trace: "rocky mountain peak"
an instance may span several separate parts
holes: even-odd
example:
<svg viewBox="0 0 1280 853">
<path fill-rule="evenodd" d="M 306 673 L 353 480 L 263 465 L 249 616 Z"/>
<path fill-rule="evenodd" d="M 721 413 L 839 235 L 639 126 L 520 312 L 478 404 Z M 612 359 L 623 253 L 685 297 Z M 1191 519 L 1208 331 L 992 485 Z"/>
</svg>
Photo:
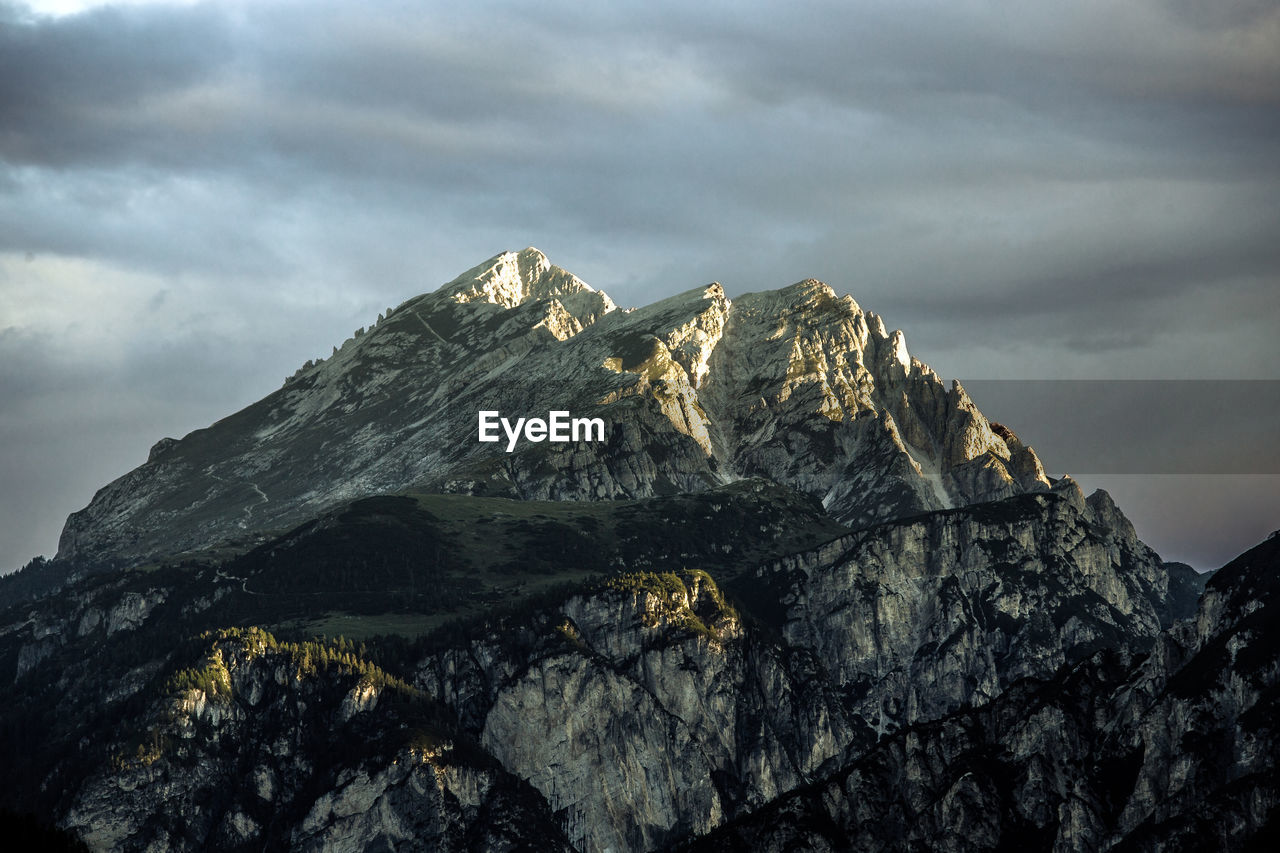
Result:
<svg viewBox="0 0 1280 853">
<path fill-rule="evenodd" d="M 552 264 L 541 251 L 532 246 L 518 252 L 503 252 L 472 268 L 441 287 L 438 293 L 448 296 L 460 303 L 483 301 L 511 309 L 533 300 L 565 297 L 585 293 L 598 293 L 594 289 L 567 271 Z M 608 312 L 617 307 L 606 295 L 600 294 L 608 306 Z"/>
<path fill-rule="evenodd" d="M 308 363 L 274 395 L 180 441 L 163 441 L 145 464 L 102 490 L 85 510 L 70 517 L 59 550 L 64 557 L 110 552 L 143 556 L 261 534 L 295 522 L 337 501 L 409 488 L 558 500 L 652 496 L 672 490 L 698 491 L 751 476 L 773 479 L 820 499 L 836 519 L 856 526 L 1049 488 L 1035 451 L 996 432 L 957 382 L 948 390 L 936 372 L 911 356 L 901 331 L 888 331 L 882 319 L 817 279 L 730 299 L 716 282 L 621 312 L 609 297 L 530 248 L 496 255 L 437 289 L 402 303 L 319 362 Z M 603 442 L 482 443 L 477 438 L 477 412 L 498 411 L 516 418 L 541 417 L 557 409 L 606 423 Z"/>
</svg>

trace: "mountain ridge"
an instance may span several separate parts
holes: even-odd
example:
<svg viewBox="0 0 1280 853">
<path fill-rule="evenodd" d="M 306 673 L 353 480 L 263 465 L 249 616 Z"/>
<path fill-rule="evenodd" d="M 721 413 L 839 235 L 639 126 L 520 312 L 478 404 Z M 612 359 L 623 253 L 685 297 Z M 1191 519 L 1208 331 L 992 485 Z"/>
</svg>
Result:
<svg viewBox="0 0 1280 853">
<path fill-rule="evenodd" d="M 40 748 L 1 740 L 3 766 L 40 770 L 22 790 L 56 797 L 50 813 L 98 849 L 283 846 L 324 851 L 389 842 L 467 849 L 462 839 L 480 832 L 482 850 L 518 841 L 576 849 L 654 849 L 682 843 L 793 797 L 920 732 L 936 732 L 976 714 L 1016 720 L 1039 739 L 1050 736 L 1033 712 L 1038 689 L 1062 696 L 1062 675 L 1106 652 L 1134 661 L 1150 652 L 1184 669 L 1187 642 L 1215 647 L 1214 620 L 1236 620 L 1257 602 L 1271 551 L 1216 578 L 1195 619 L 1166 628 L 1169 589 L 1160 583 L 1165 568 L 1124 526 L 1108 523 L 1106 502 L 1085 500 L 1068 480 L 1054 490 L 922 515 L 832 536 L 819 528 L 732 579 L 741 558 L 707 559 L 758 528 L 766 548 L 817 507 L 784 487 L 759 480 L 697 495 L 642 500 L 631 540 L 660 548 L 652 562 L 631 544 L 616 572 L 506 608 L 489 606 L 414 643 L 371 637 L 369 652 L 347 641 L 304 641 L 305 627 L 278 641 L 257 628 L 214 627 L 285 619 L 335 582 L 336 606 L 360 609 L 349 585 L 314 558 L 330 554 L 364 588 L 378 583 L 372 557 L 396 558 L 387 535 L 345 553 L 321 537 L 317 549 L 287 560 L 282 552 L 334 528 L 296 531 L 255 558 L 90 576 L 63 595 L 0 614 L 0 666 L 16 668 L 13 688 L 0 705 L 19 732 L 34 728 Z M 533 537 L 514 541 L 526 581 L 539 558 L 567 566 L 559 532 L 569 517 L 537 503 L 496 501 L 528 514 L 503 521 L 488 498 L 429 494 L 421 520 L 431 528 L 462 509 L 467 540 L 504 542 L 531 521 Z M 403 497 L 359 500 L 333 523 L 396 522 Z M 631 503 L 610 501 L 557 503 L 564 513 L 630 513 Z M 589 549 L 622 523 L 584 524 Z M 432 602 L 445 591 L 440 581 L 423 575 Z M 973 821 L 1000 812 L 958 806 Z M 792 518 L 765 532 L 790 500 Z M 429 570 L 431 546 L 410 545 Z M 388 586 L 392 608 L 408 603 Z"/>
<path fill-rule="evenodd" d="M 329 359 L 310 363 L 269 396 L 183 439 L 158 441 L 145 464 L 101 489 L 87 507 L 69 518 L 59 542 L 59 559 L 91 561 L 104 554 L 137 561 L 167 556 L 218 542 L 243 548 L 336 502 L 405 488 L 544 499 L 603 499 L 705 489 L 743 477 L 766 476 L 818 497 L 840 521 L 856 524 L 1049 488 L 1040 460 L 1007 431 L 997 435 L 957 382 L 948 391 L 933 370 L 909 356 L 901 332 L 889 333 L 880 318 L 815 279 L 729 301 L 718 283 L 695 288 L 637 309 L 619 310 L 611 299 L 531 249 L 498 254 L 432 292 L 409 299 L 343 344 Z M 610 427 L 606 443 L 532 447 L 507 457 L 475 442 L 476 412 L 503 408 L 530 415 L 555 409 L 605 418 Z"/>
<path fill-rule="evenodd" d="M 872 849 L 1003 849 L 1264 850 L 1280 816 L 1280 792 L 1276 772 L 1280 648 L 1275 631 L 1276 581 L 1280 576 L 1280 539 L 1261 542 L 1214 573 L 1193 617 L 1160 632 L 1148 656 L 1110 647 L 1064 666 L 1051 678 L 1016 684 L 989 703 L 902 728 L 826 778 L 788 793 L 759 810 L 676 846 L 681 851 L 823 849 L 823 845 Z M 954 835 L 959 825 L 968 827 L 964 839 Z"/>
</svg>

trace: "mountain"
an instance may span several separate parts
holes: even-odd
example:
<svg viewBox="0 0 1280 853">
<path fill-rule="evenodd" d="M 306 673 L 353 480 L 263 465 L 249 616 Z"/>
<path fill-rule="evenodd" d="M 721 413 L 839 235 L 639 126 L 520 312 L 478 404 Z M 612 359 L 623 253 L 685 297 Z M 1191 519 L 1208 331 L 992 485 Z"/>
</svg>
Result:
<svg viewBox="0 0 1280 853">
<path fill-rule="evenodd" d="M 1161 634 L 1150 656 L 1135 656 L 1119 648 L 1103 649 L 1046 680 L 1021 683 L 991 702 L 895 733 L 844 767 L 682 848 L 687 850 L 906 849 L 1268 850 L 1280 825 L 1280 779 L 1275 762 L 1280 752 L 1280 615 L 1276 610 L 1280 579 L 1280 536 L 1275 535 L 1222 568 L 1208 583 L 1195 617 Z"/>
<path fill-rule="evenodd" d="M 68 521 L 58 558 L 0 583 L 0 825 L 97 850 L 350 850 L 1241 849 L 1264 844 L 1277 825 L 1275 598 L 1280 536 L 1259 545 L 1210 577 L 1158 558 L 1104 491 L 1086 497 L 1070 478 L 1049 479 L 1033 451 L 907 353 L 900 334 L 818 281 L 729 300 L 717 284 L 628 311 L 530 249 L 497 256 L 431 293 L 408 301 L 263 400 L 182 440 L 162 439 L 146 464 L 107 486 Z M 480 442 L 481 411 L 516 420 L 562 411 L 603 422 L 601 440 Z"/>
<path fill-rule="evenodd" d="M 438 289 L 391 310 L 319 363 L 308 363 L 277 392 L 204 430 L 156 443 L 147 462 L 100 490 L 86 508 L 68 518 L 57 554 L 62 561 L 147 560 L 223 544 L 243 549 L 336 503 L 365 495 L 413 489 L 529 499 L 594 500 L 701 491 L 746 477 L 766 477 L 820 499 L 834 518 L 854 526 L 1038 490 L 1049 486 L 1038 458 L 1009 431 L 986 420 L 956 382 L 949 391 L 933 371 L 908 355 L 901 332 L 888 333 L 882 320 L 815 280 L 730 301 L 717 283 L 627 312 L 532 248 L 496 256 Z M 505 442 L 478 442 L 478 412 L 542 418 L 553 409 L 605 422 L 604 442 L 523 443 L 509 454 Z"/>
<path fill-rule="evenodd" d="M 453 496 L 363 499 L 228 562 L 93 574 L 60 596 L 10 611 L 0 632 L 0 664 L 16 675 L 1 708 L 15 736 L 0 759 L 26 798 L 14 804 L 52 815 L 99 849 L 235 849 L 238 845 L 349 850 L 408 840 L 488 848 L 495 813 L 524 844 L 647 850 L 703 833 L 819 779 L 898 731 L 979 705 L 1110 648 L 1148 650 L 1161 634 L 1161 565 L 1134 538 L 1108 524 L 1105 504 L 1086 502 L 1070 487 L 843 532 L 829 526 L 816 503 L 781 486 L 751 480 L 702 494 L 578 505 Z M 412 619 L 441 626 L 422 640 L 306 641 L 326 618 L 330 635 Z M 421 601 L 409 594 L 409 581 L 379 578 L 375 555 L 392 571 L 402 551 L 415 555 Z M 512 540 L 530 566 L 522 572 L 477 543 Z M 504 592 L 503 585 L 545 582 L 535 595 Z M 475 614 L 464 623 L 432 623 L 435 614 L 465 612 Z M 592 579 L 588 570 L 612 564 L 613 571 Z"/>
</svg>

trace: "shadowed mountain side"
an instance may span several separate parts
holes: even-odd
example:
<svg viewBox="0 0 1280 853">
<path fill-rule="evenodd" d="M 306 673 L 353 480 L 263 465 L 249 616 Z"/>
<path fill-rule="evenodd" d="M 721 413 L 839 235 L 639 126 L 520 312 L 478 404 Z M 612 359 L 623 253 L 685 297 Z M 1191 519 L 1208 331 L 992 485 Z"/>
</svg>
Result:
<svg viewBox="0 0 1280 853">
<path fill-rule="evenodd" d="M 1158 633 L 1177 608 L 1168 573 L 1101 493 L 1087 499 L 1066 479 L 1052 491 L 941 511 L 852 531 L 836 526 L 813 498 L 757 479 L 695 494 L 626 501 L 552 503 L 438 494 L 378 496 L 333 509 L 238 557 L 89 575 L 57 594 L 0 611 L 0 678 L 12 679 L 0 705 L 0 764 L 12 782 L 0 806 L 32 812 L 80 834 L 94 849 L 283 848 L 309 850 L 417 843 L 450 846 L 647 850 L 677 843 L 748 815 L 930 727 L 984 707 L 1003 708 L 1008 720 L 1036 720 L 1042 701 L 1035 685 L 1107 648 L 1125 660 L 1175 654 L 1200 632 L 1213 641 L 1215 614 L 1244 613 L 1271 594 L 1220 573 L 1208 586 L 1198 620 Z M 1107 718 L 1138 714 L 1162 686 L 1137 691 L 1131 707 L 1117 693 Z M 1199 696 L 1211 688 L 1187 675 L 1170 685 Z M 967 758 L 944 769 L 958 778 L 973 764 Z M 1207 731 L 1190 716 L 1169 725 Z M 1073 682 L 1062 694 L 1092 702 Z"/>
<path fill-rule="evenodd" d="M 1160 634 L 1149 657 L 1110 647 L 1044 681 L 1030 680 L 1012 687 L 990 704 L 901 730 L 850 765 L 680 849 L 690 851 L 833 849 L 883 850 L 966 849 L 1266 850 L 1280 824 L 1280 639 L 1277 594 L 1280 590 L 1280 536 L 1275 535 L 1221 569 L 1209 580 L 1195 617 Z"/>
</svg>

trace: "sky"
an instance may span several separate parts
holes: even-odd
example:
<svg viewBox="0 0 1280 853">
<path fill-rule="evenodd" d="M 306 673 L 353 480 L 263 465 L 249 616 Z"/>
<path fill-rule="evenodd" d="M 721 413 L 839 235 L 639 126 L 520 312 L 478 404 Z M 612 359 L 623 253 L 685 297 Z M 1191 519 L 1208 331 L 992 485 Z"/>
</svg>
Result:
<svg viewBox="0 0 1280 853">
<path fill-rule="evenodd" d="M 1107 432 L 1108 447 L 1137 448 L 1166 426 L 1189 443 L 1244 422 L 1233 460 L 1218 466 L 1211 448 L 1181 466 L 1179 443 L 1135 466 L 1107 462 L 1070 471 L 1088 489 L 1105 486 L 1163 557 L 1215 568 L 1280 526 L 1280 402 L 1280 6 L 1268 0 L 1154 0 L 722 3 L 434 2 L 0 3 L 0 571 L 55 552 L 62 521 L 109 481 L 141 463 L 158 437 L 185 435 L 258 399 L 382 312 L 501 251 L 531 246 L 628 306 L 719 280 L 731 296 L 819 277 L 906 333 L 911 352 L 946 376 L 985 384 L 974 400 L 1039 450 L 1051 475 L 1065 472 L 1050 436 L 1099 406 L 1030 404 L 1044 395 L 1003 393 L 1030 379 L 1077 393 L 1090 380 L 1114 403 L 1116 380 L 1139 380 L 1166 400 L 1157 417 L 1139 402 Z M 1232 380 L 1229 408 L 1211 394 L 1209 380 Z"/>
</svg>

